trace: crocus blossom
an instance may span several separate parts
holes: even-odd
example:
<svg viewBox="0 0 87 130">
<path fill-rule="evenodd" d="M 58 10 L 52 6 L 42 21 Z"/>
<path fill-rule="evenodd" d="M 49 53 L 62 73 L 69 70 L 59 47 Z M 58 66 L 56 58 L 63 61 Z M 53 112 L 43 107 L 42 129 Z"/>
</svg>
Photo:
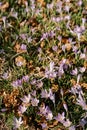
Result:
<svg viewBox="0 0 87 130">
<path fill-rule="evenodd" d="M 32 106 L 38 106 L 39 100 L 36 98 L 31 98 L 31 102 Z"/>
<path fill-rule="evenodd" d="M 20 127 L 23 123 L 21 116 L 19 119 L 15 118 L 14 121 L 14 123 L 13 124 L 15 129 L 20 128 Z"/>
<path fill-rule="evenodd" d="M 87 110 L 87 105 L 81 94 L 79 94 L 78 98 L 76 100 L 77 102 L 75 103 L 81 106 L 83 110 Z"/>
<path fill-rule="evenodd" d="M 25 94 L 24 98 L 22 98 L 20 99 L 24 102 L 22 103 L 28 104 L 30 102 L 31 96 L 29 93 L 27 97 Z"/>
</svg>

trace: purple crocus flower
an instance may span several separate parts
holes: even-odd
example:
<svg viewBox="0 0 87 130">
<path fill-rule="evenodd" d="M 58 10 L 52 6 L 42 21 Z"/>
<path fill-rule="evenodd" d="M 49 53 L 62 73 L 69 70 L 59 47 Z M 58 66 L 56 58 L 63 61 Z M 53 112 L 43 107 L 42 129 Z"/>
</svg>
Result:
<svg viewBox="0 0 87 130">
<path fill-rule="evenodd" d="M 80 55 L 80 59 L 85 59 L 86 57 L 85 53 L 81 53 Z"/>
<path fill-rule="evenodd" d="M 50 100 L 52 100 L 55 105 L 55 93 L 54 95 L 51 89 L 49 89 L 49 96 Z"/>
<path fill-rule="evenodd" d="M 67 112 L 68 112 L 68 108 L 66 103 L 63 103 L 63 106 L 66 111 Z"/>
<path fill-rule="evenodd" d="M 66 48 L 66 46 L 64 45 L 62 45 L 62 51 L 65 52 Z"/>
<path fill-rule="evenodd" d="M 24 106 L 20 105 L 19 107 L 19 111 L 22 115 L 25 111 L 26 113 L 27 108 L 28 107 L 26 107 L 23 105 Z"/>
<path fill-rule="evenodd" d="M 63 18 L 66 20 L 70 20 L 70 16 L 68 15 L 67 15 Z"/>
<path fill-rule="evenodd" d="M 48 92 L 45 88 L 45 90 L 42 90 L 41 94 L 41 98 L 46 98 L 47 99 L 48 98 L 53 101 L 54 105 L 55 103 L 55 93 L 54 95 L 51 89 L 50 88 Z"/>
<path fill-rule="evenodd" d="M 8 72 L 5 72 L 2 76 L 3 79 L 8 79 L 9 77 L 9 76 Z"/>
<path fill-rule="evenodd" d="M 53 116 L 53 115 L 49 107 L 47 105 L 46 108 L 44 104 L 43 106 L 39 107 L 40 112 L 39 113 L 40 115 L 44 115 L 45 116 L 47 120 L 52 120 Z"/>
<path fill-rule="evenodd" d="M 79 67 L 79 71 L 82 73 L 84 73 L 86 69 L 85 67 Z"/>
<path fill-rule="evenodd" d="M 40 46 L 38 49 L 39 54 L 40 53 L 42 52 L 42 48 Z"/>
<path fill-rule="evenodd" d="M 77 6 L 81 6 L 82 4 L 82 0 L 79 0 L 77 4 L 79 5 Z"/>
<path fill-rule="evenodd" d="M 69 12 L 70 7 L 67 5 L 66 5 L 64 9 L 66 12 Z"/>
<path fill-rule="evenodd" d="M 72 90 L 68 91 L 75 95 L 78 93 L 77 89 L 75 87 L 71 87 L 71 89 Z"/>
<path fill-rule="evenodd" d="M 50 19 L 54 22 L 56 22 L 56 18 L 54 17 L 53 17 Z"/>
<path fill-rule="evenodd" d="M 15 64 L 20 67 L 23 65 L 23 62 L 19 61 Z"/>
<path fill-rule="evenodd" d="M 83 92 L 81 86 L 78 84 L 77 84 L 72 87 L 71 88 L 70 92 L 75 95 L 78 94 L 84 95 L 83 94 Z"/>
<path fill-rule="evenodd" d="M 18 15 L 17 11 L 16 13 L 12 7 L 11 10 L 10 15 L 13 17 L 17 19 Z"/>
<path fill-rule="evenodd" d="M 20 34 L 20 37 L 24 40 L 26 40 L 26 34 Z"/>
<path fill-rule="evenodd" d="M 64 73 L 63 66 L 60 65 L 59 69 L 58 70 L 58 75 L 60 79 L 61 77 Z"/>
<path fill-rule="evenodd" d="M 45 116 L 46 116 L 47 121 L 48 120 L 52 120 L 53 116 L 52 112 L 50 111 L 48 111 Z"/>
<path fill-rule="evenodd" d="M 65 117 L 65 113 L 63 112 L 62 114 L 58 113 L 58 116 L 54 117 L 54 119 L 62 123 L 64 122 Z"/>
<path fill-rule="evenodd" d="M 47 4 L 47 8 L 50 9 L 54 8 L 53 7 L 53 3 L 49 4 Z"/>
<path fill-rule="evenodd" d="M 39 100 L 36 98 L 31 98 L 31 102 L 32 106 L 38 106 Z"/>
<path fill-rule="evenodd" d="M 47 33 L 43 33 L 42 37 L 40 41 L 41 41 L 48 38 L 49 34 L 46 32 Z"/>
<path fill-rule="evenodd" d="M 69 130 L 76 130 L 74 125 L 72 126 L 71 127 L 70 125 Z"/>
<path fill-rule="evenodd" d="M 77 33 L 81 33 L 82 31 L 81 27 L 77 26 L 74 28 L 74 32 Z"/>
<path fill-rule="evenodd" d="M 57 52 L 58 46 L 56 46 L 56 45 L 52 47 L 52 50 L 56 52 Z"/>
<path fill-rule="evenodd" d="M 39 112 L 40 110 L 39 114 L 46 115 L 47 111 L 47 106 L 46 108 L 44 104 L 43 106 L 39 107 Z"/>
<path fill-rule="evenodd" d="M 52 120 L 53 116 L 53 115 L 49 107 L 47 105 L 45 108 L 45 104 L 44 106 L 39 108 L 40 112 L 40 114 L 44 115 L 45 116 L 47 120 Z"/>
<path fill-rule="evenodd" d="M 29 81 L 29 77 L 30 76 L 26 75 L 22 77 L 22 81 L 27 82 Z"/>
<path fill-rule="evenodd" d="M 6 108 L 3 108 L 2 107 L 1 112 L 5 112 L 9 109 Z"/>
<path fill-rule="evenodd" d="M 48 35 L 49 35 L 49 37 L 53 38 L 55 35 L 54 31 L 50 31 Z"/>
<path fill-rule="evenodd" d="M 41 98 L 48 98 L 49 96 L 49 94 L 46 89 L 44 90 L 42 90 L 41 94 Z"/>
<path fill-rule="evenodd" d="M 68 66 L 69 65 L 65 64 L 64 63 L 63 68 L 66 72 L 68 68 Z"/>
<path fill-rule="evenodd" d="M 80 39 L 80 37 L 82 33 L 82 31 L 81 27 L 77 26 L 74 28 L 74 33 L 77 35 L 78 39 L 79 41 Z"/>
<path fill-rule="evenodd" d="M 26 51 L 27 50 L 27 46 L 25 44 L 21 44 L 20 48 L 21 50 L 25 50 Z"/>
<path fill-rule="evenodd" d="M 24 102 L 22 103 L 28 104 L 30 102 L 31 96 L 29 93 L 27 97 L 25 94 L 24 98 L 22 98 L 20 99 Z"/>
<path fill-rule="evenodd" d="M 41 81 L 37 82 L 36 86 L 39 88 L 42 88 L 43 84 L 43 83 L 44 82 Z"/>
<path fill-rule="evenodd" d="M 47 128 L 47 124 L 45 123 L 41 123 L 42 129 L 43 129 Z"/>
<path fill-rule="evenodd" d="M 74 70 L 72 70 L 71 74 L 75 76 L 78 74 L 78 71 L 76 67 Z"/>
<path fill-rule="evenodd" d="M 83 129 L 84 127 L 87 123 L 87 120 L 83 118 L 82 118 L 79 123 L 81 127 L 82 125 Z"/>
<path fill-rule="evenodd" d="M 78 49 L 78 47 L 76 46 L 72 46 L 72 51 L 76 53 L 77 53 Z"/>
<path fill-rule="evenodd" d="M 69 119 L 66 119 L 62 124 L 66 127 L 70 127 L 71 123 Z"/>
<path fill-rule="evenodd" d="M 19 119 L 15 118 L 14 119 L 14 124 L 13 122 L 14 129 L 16 129 L 20 128 L 21 124 L 23 124 L 22 118 L 20 117 Z"/>
<path fill-rule="evenodd" d="M 57 74 L 55 71 L 54 64 L 54 62 L 50 62 L 49 68 L 46 68 L 45 73 L 45 77 L 50 78 L 48 79 L 52 78 L 55 78 Z"/>
<path fill-rule="evenodd" d="M 14 87 L 18 87 L 18 81 L 16 81 L 18 80 L 14 81 L 10 84 Z"/>
<path fill-rule="evenodd" d="M 87 110 L 87 105 L 81 94 L 79 94 L 78 98 L 75 100 L 77 101 L 76 104 L 81 106 L 83 110 Z"/>
<path fill-rule="evenodd" d="M 58 1 L 56 4 L 56 7 L 62 8 L 63 1 L 62 3 L 62 1 Z"/>
<path fill-rule="evenodd" d="M 70 38 L 68 39 L 69 43 L 73 44 L 72 45 L 76 44 L 76 41 L 71 41 L 74 39 Z"/>
<path fill-rule="evenodd" d="M 30 37 L 28 37 L 28 43 L 31 43 L 32 42 L 32 38 Z"/>
<path fill-rule="evenodd" d="M 30 83 L 32 84 L 30 85 L 35 85 L 37 81 L 35 80 L 37 79 L 33 79 Z"/>
<path fill-rule="evenodd" d="M 18 86 L 22 87 L 22 80 L 20 79 L 16 80 L 18 81 Z"/>
<path fill-rule="evenodd" d="M 11 85 L 14 87 L 22 87 L 22 80 L 18 80 L 20 79 L 17 80 L 12 82 Z"/>
<path fill-rule="evenodd" d="M 62 40 L 62 36 L 60 35 L 58 35 L 58 40 L 61 41 Z"/>
<path fill-rule="evenodd" d="M 59 112 L 57 117 L 54 117 L 54 119 L 58 121 L 64 125 L 66 127 L 70 127 L 71 126 L 71 122 L 69 121 L 70 120 L 65 118 L 65 114 L 64 111 L 61 115 Z"/>
<path fill-rule="evenodd" d="M 36 90 L 34 90 L 34 92 L 33 90 L 31 94 L 35 97 L 36 97 Z"/>
<path fill-rule="evenodd" d="M 45 112 L 46 110 L 45 116 L 47 120 L 52 120 L 53 116 L 53 115 L 49 107 L 47 105 L 45 109 L 46 109 Z"/>
</svg>

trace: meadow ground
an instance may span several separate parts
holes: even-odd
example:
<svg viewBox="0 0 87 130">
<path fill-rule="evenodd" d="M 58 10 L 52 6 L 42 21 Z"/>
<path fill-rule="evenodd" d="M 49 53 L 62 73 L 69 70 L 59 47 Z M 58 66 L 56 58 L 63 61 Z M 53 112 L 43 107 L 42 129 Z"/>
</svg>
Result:
<svg viewBox="0 0 87 130">
<path fill-rule="evenodd" d="M 0 0 L 0 130 L 63 130 L 87 130 L 87 0 Z"/>
</svg>

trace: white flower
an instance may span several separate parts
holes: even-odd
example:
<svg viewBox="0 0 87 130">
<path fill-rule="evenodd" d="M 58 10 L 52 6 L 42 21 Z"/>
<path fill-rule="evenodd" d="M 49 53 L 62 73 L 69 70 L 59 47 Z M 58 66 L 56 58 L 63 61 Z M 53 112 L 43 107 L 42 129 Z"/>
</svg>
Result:
<svg viewBox="0 0 87 130">
<path fill-rule="evenodd" d="M 29 93 L 28 96 L 23 96 L 25 97 L 20 99 L 24 102 L 23 103 L 29 104 L 28 103 L 30 102 L 31 96 Z"/>
<path fill-rule="evenodd" d="M 19 121 L 16 117 L 14 120 L 14 124 L 13 122 L 14 128 L 16 128 L 16 129 L 20 127 L 23 122 L 21 117 L 20 116 Z"/>
</svg>

